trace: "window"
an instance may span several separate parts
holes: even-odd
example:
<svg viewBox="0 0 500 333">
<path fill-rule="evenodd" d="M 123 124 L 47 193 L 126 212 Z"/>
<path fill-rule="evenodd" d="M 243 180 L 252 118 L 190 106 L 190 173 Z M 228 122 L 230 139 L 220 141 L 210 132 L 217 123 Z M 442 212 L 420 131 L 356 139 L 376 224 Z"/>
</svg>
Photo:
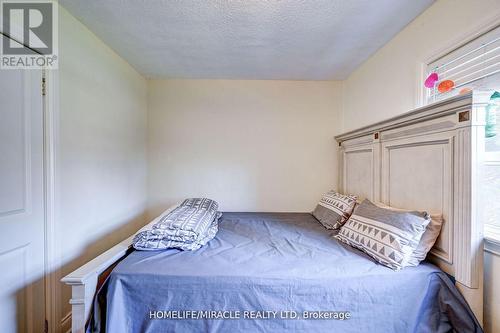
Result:
<svg viewBox="0 0 500 333">
<path fill-rule="evenodd" d="M 438 79 L 432 88 L 425 89 L 426 93 L 425 100 L 429 104 L 458 94 L 466 89 L 487 90 L 495 91 L 500 89 L 500 26 L 499 26 L 461 46 L 432 62 L 428 64 L 426 70 L 427 76 L 433 73 L 437 74 Z M 441 83 L 449 80 L 453 82 L 453 86 L 448 92 L 445 85 L 440 88 Z"/>
<path fill-rule="evenodd" d="M 485 159 L 484 168 L 481 172 L 482 182 L 481 191 L 484 207 L 485 237 L 500 242 L 500 25 L 428 64 L 426 68 L 426 78 L 430 78 L 426 83 L 424 100 L 429 104 L 471 90 L 487 91 L 491 97 L 485 114 Z"/>
<path fill-rule="evenodd" d="M 485 201 L 484 210 L 485 236 L 488 238 L 500 241 L 500 162 L 487 162 L 484 168 L 483 189 L 483 200 Z"/>
</svg>

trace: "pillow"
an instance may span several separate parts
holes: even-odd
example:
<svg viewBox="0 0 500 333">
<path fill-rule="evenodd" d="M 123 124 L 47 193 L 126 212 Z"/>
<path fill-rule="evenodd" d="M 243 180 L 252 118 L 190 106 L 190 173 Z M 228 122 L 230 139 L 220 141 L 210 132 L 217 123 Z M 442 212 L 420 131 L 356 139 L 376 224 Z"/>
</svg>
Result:
<svg viewBox="0 0 500 333">
<path fill-rule="evenodd" d="M 347 220 L 352 213 L 353 210 L 356 203 L 357 197 L 352 195 L 343 195 L 332 190 L 322 196 L 322 198 L 312 213 L 312 214 L 322 225 L 328 229 L 339 229 Z"/>
<path fill-rule="evenodd" d="M 378 262 L 394 270 L 399 270 L 409 265 L 412 255 L 416 249 L 427 226 L 430 222 L 430 218 L 427 213 L 413 212 L 399 212 L 378 207 L 368 200 L 366 198 L 355 210 L 352 215 L 335 237 L 339 240 L 363 251 L 372 257 Z"/>
<path fill-rule="evenodd" d="M 157 217 L 152 221 L 141 228 L 134 234 L 134 236 L 138 234 L 143 231 L 150 230 L 152 229 L 152 226 L 159 222 L 162 218 L 170 213 L 175 209 L 180 206 L 182 202 L 177 202 L 171 206 Z"/>
<path fill-rule="evenodd" d="M 426 229 L 421 239 L 417 248 L 412 255 L 409 262 L 409 266 L 416 266 L 425 259 L 428 253 L 434 245 L 440 233 L 442 226 L 444 220 L 442 214 L 430 214 L 431 220 Z M 410 212 L 407 210 L 401 209 L 388 206 L 382 203 L 374 203 L 379 207 L 395 211 L 406 212 Z"/>
</svg>

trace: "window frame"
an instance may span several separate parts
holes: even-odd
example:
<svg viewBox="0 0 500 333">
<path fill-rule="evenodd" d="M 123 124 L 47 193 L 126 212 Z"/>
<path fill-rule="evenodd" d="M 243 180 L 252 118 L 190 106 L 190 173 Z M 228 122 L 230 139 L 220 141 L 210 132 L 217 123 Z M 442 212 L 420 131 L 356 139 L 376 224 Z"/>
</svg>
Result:
<svg viewBox="0 0 500 333">
<path fill-rule="evenodd" d="M 431 104 L 447 98 L 456 95 L 458 89 L 474 86 L 476 82 L 480 82 L 490 77 L 500 75 L 500 69 L 496 69 L 500 62 L 498 59 L 500 53 L 498 44 L 500 43 L 500 23 L 497 22 L 479 33 L 476 33 L 466 41 L 462 41 L 439 55 L 425 61 L 422 67 L 422 79 L 418 85 L 422 86 L 425 79 L 430 73 L 434 72 L 441 73 L 444 69 L 445 72 L 450 71 L 452 77 L 461 72 L 467 73 L 475 66 L 482 65 L 483 67 L 476 67 L 470 74 L 462 74 L 464 77 L 453 78 L 458 86 L 454 90 L 442 94 L 437 92 L 437 88 L 431 89 L 425 88 L 421 89 L 421 102 L 425 105 Z M 458 82 L 456 80 L 462 81 L 467 76 L 484 71 L 489 67 L 495 67 L 485 74 L 477 74 L 476 78 L 469 78 L 470 81 Z M 481 53 L 476 52 L 481 52 L 490 53 L 491 58 L 482 58 L 480 64 L 474 61 L 481 57 Z M 451 69 L 446 67 L 453 62 Z M 460 68 L 457 72 L 456 68 Z"/>
<path fill-rule="evenodd" d="M 468 32 L 460 35 L 445 47 L 435 50 L 428 55 L 423 61 L 417 63 L 417 69 L 416 74 L 417 85 L 415 101 L 416 107 L 421 107 L 429 104 L 427 100 L 428 94 L 427 88 L 424 87 L 423 83 L 428 74 L 427 72 L 428 66 L 449 54 L 487 33 L 499 27 L 500 15 L 496 15 L 477 25 Z M 483 228 L 485 242 L 487 248 L 494 244 L 500 248 L 500 226 L 485 224 Z M 488 166 L 498 166 L 500 169 L 500 152 L 484 152 L 484 163 Z"/>
<path fill-rule="evenodd" d="M 416 108 L 428 105 L 427 100 L 427 88 L 424 87 L 423 83 L 427 76 L 427 69 L 430 64 L 465 45 L 480 37 L 488 32 L 500 27 L 500 13 L 487 18 L 474 26 L 468 31 L 461 34 L 449 42 L 446 46 L 434 49 L 435 50 L 429 52 L 427 56 L 422 61 L 418 61 L 416 65 L 417 68 L 416 75 L 417 86 L 415 100 L 416 101 L 415 106 Z"/>
</svg>

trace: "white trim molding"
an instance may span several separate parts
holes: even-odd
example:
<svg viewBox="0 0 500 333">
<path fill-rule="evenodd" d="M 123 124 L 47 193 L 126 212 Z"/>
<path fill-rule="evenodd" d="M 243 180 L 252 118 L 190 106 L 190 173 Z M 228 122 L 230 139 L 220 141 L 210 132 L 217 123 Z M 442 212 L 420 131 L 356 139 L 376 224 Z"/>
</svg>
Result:
<svg viewBox="0 0 500 333">
<path fill-rule="evenodd" d="M 498 256 L 500 256 L 500 240 L 498 239 L 494 239 L 487 237 L 485 237 L 485 243 L 484 248 L 485 252 Z"/>
<path fill-rule="evenodd" d="M 485 251 L 496 255 L 500 256 L 500 227 L 489 225 L 485 225 Z"/>
<path fill-rule="evenodd" d="M 59 281 L 60 257 L 58 229 L 56 225 L 56 157 L 58 138 L 59 92 L 58 71 L 48 70 L 43 70 L 44 116 L 43 122 L 44 132 L 43 145 L 44 153 L 44 188 L 45 232 L 45 288 L 46 292 L 45 299 L 46 319 L 48 323 L 47 329 L 49 333 L 55 333 L 60 331 L 59 323 L 60 303 L 60 285 Z"/>
</svg>

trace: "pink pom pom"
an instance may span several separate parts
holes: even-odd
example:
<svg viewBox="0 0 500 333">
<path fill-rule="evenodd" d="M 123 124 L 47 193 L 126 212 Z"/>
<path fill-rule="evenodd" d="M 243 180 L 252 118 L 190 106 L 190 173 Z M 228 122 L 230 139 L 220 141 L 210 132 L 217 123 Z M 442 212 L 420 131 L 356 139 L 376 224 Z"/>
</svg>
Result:
<svg viewBox="0 0 500 333">
<path fill-rule="evenodd" d="M 427 78 L 424 83 L 424 86 L 428 88 L 434 88 L 435 85 L 439 78 L 437 73 L 433 72 Z"/>
</svg>

